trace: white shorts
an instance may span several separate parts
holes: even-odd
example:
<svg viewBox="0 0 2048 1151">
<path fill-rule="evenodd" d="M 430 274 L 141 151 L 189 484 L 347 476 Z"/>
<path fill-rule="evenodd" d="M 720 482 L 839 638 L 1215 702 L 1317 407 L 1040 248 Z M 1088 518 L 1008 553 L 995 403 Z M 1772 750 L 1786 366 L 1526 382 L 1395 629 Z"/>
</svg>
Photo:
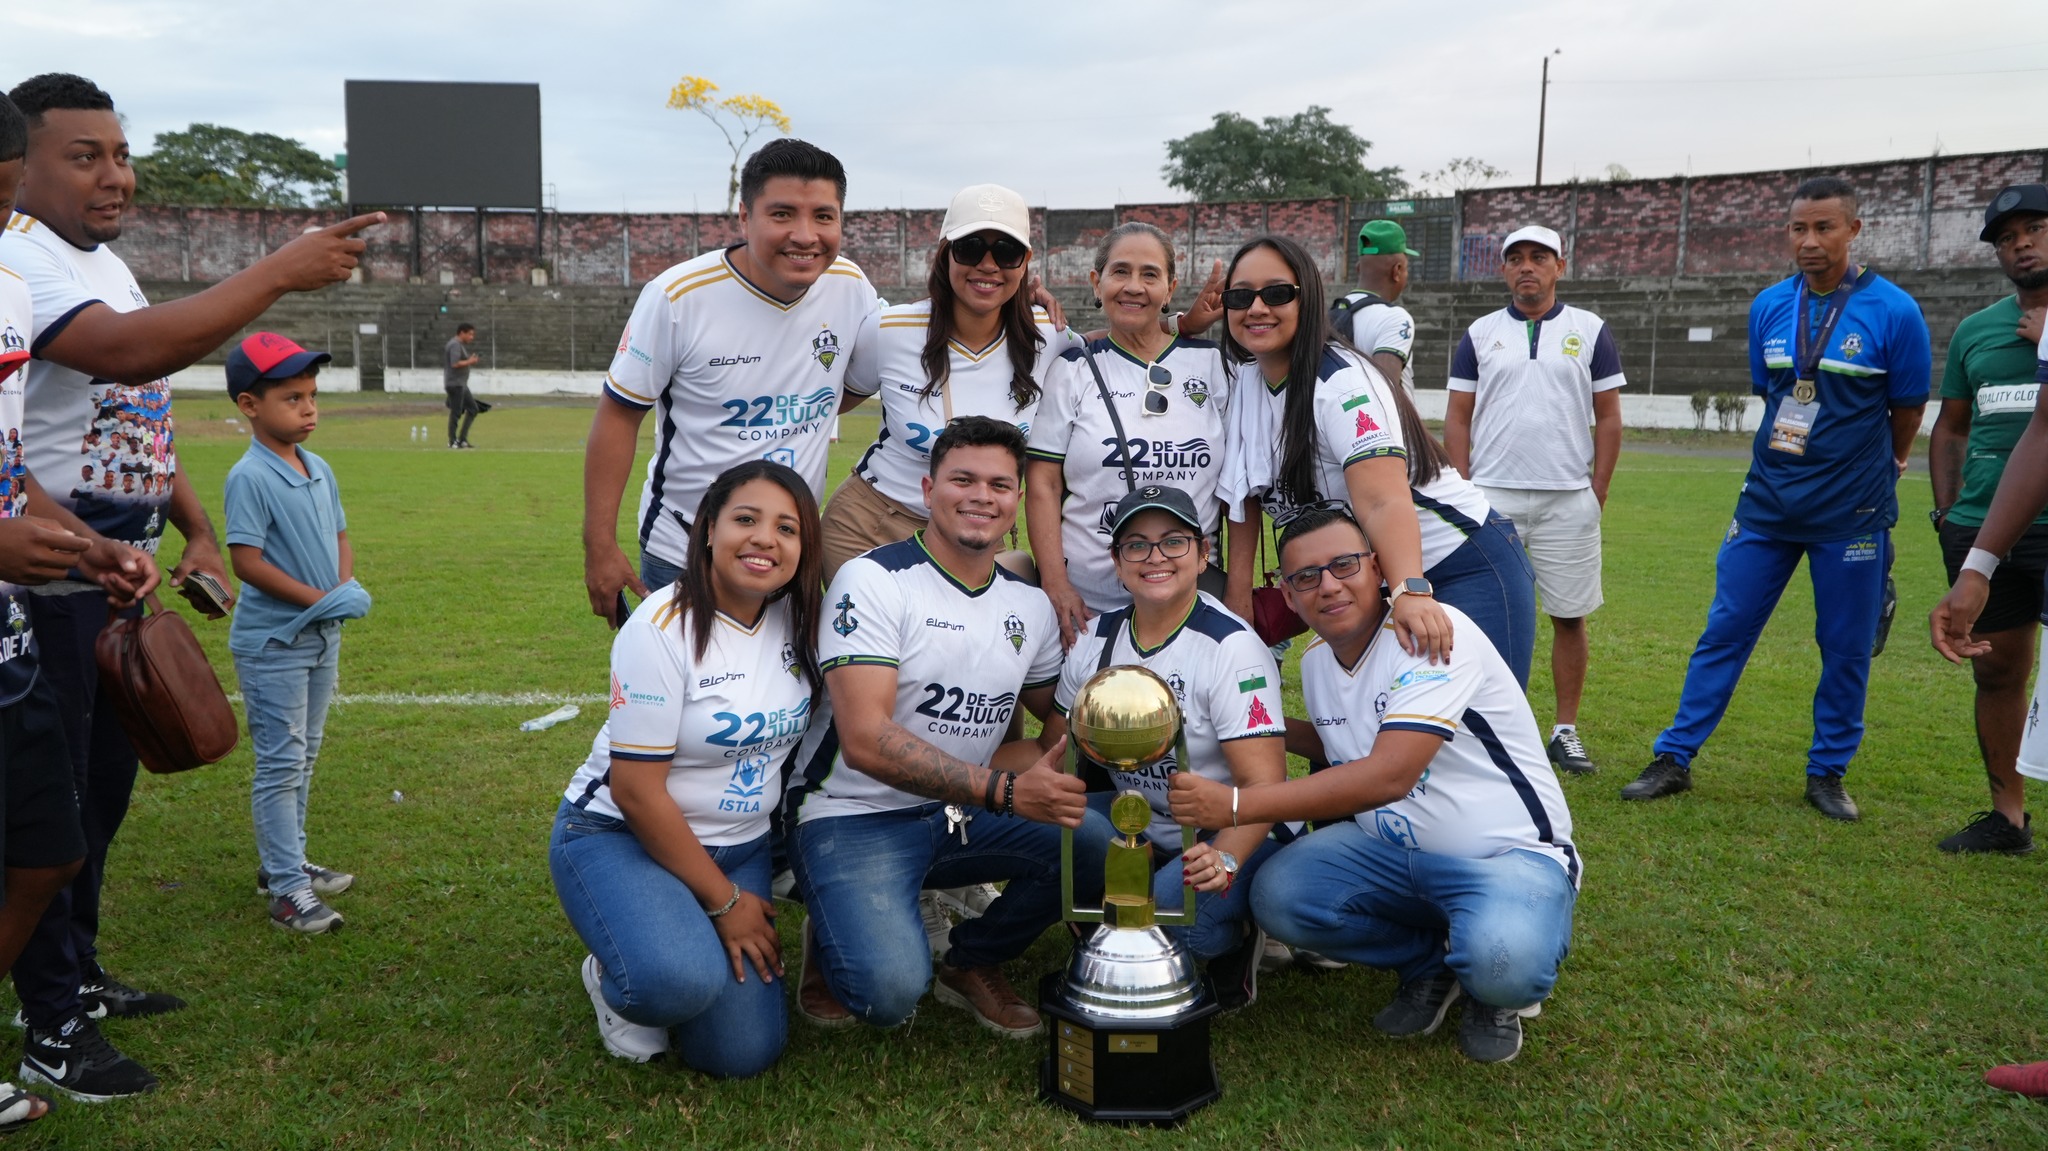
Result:
<svg viewBox="0 0 2048 1151">
<path fill-rule="evenodd" d="M 1550 490 L 1480 487 L 1492 507 L 1513 521 L 1531 563 L 1543 611 L 1554 618 L 1571 619 L 1589 615 L 1602 604 L 1600 506 L 1590 487 L 1573 490 Z"/>
<path fill-rule="evenodd" d="M 2044 700 L 2044 689 L 2048 689 L 2048 677 L 2041 674 L 2048 669 L 2048 642 L 2040 647 L 2034 691 L 2028 713 L 2022 740 L 2017 757 L 2017 770 L 2022 776 L 2039 780 L 2048 780 L 2048 731 L 2044 731 L 2041 723 L 2044 710 L 2048 710 L 2048 700 Z M 2048 625 L 2043 625 L 2043 639 L 2048 641 Z"/>
</svg>

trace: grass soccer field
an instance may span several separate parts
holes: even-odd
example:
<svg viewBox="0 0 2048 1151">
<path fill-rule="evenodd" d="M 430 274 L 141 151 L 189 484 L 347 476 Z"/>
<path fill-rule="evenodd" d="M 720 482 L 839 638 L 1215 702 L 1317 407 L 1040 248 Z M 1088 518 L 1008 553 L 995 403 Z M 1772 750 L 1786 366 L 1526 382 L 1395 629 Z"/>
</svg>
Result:
<svg viewBox="0 0 2048 1151">
<path fill-rule="evenodd" d="M 1987 802 L 1970 723 L 1970 679 L 1928 649 L 1924 616 L 1944 587 L 1922 473 L 1902 483 L 1898 625 L 1873 674 L 1865 748 L 1847 779 L 1864 821 L 1834 825 L 1801 803 L 1810 692 L 1818 671 L 1809 586 L 1795 578 L 1687 795 L 1643 806 L 1617 799 L 1669 715 L 1712 588 L 1712 561 L 1745 467 L 1740 456 L 1651 445 L 1624 453 L 1606 518 L 1607 604 L 1592 620 L 1594 658 L 1582 728 L 1602 774 L 1565 780 L 1587 869 L 1572 953 L 1517 1062 L 1482 1068 L 1458 1055 L 1451 1032 L 1395 1043 L 1368 1027 L 1394 979 L 1365 969 L 1266 977 L 1256 1006 L 1215 1025 L 1223 1099 L 1172 1133 L 1092 1128 L 1035 1100 L 1038 1043 L 1005 1042 L 934 1002 L 901 1031 L 818 1033 L 793 1017 L 788 1053 L 766 1077 L 734 1084 L 606 1057 L 575 968 L 583 953 L 552 896 L 544 849 L 557 799 L 603 718 L 609 631 L 586 610 L 578 535 L 585 402 L 508 401 L 476 424 L 477 452 L 446 451 L 438 402 L 369 396 L 331 398 L 312 446 L 336 467 L 372 615 L 346 627 L 341 702 L 331 714 L 308 819 L 311 856 L 361 878 L 333 903 L 349 920 L 341 934 L 303 939 L 270 928 L 255 890 L 247 744 L 218 766 L 142 781 L 109 868 L 101 955 L 116 976 L 191 999 L 182 1014 L 105 1025 L 109 1038 L 164 1079 L 154 1097 L 96 1107 L 66 1102 L 18 1145 L 89 1148 L 516 1147 L 1392 1147 L 1693 1148 L 2038 1147 L 2048 1144 L 2048 1110 L 1981 1084 L 1990 1063 L 2048 1057 L 2041 859 L 1942 857 L 1933 844 Z M 224 475 L 246 446 L 225 399 L 180 396 L 180 457 L 217 516 Z M 1064 961 L 1063 933 L 1049 933 L 1009 974 L 1021 989 Z M 834 483 L 874 434 L 871 413 L 845 419 Z M 548 732 L 522 734 L 516 724 L 573 697 L 583 715 Z M 231 692 L 226 624 L 196 625 Z M 1547 630 L 1538 637 L 1537 716 L 1548 724 Z M 793 980 L 799 911 L 781 918 Z"/>
</svg>

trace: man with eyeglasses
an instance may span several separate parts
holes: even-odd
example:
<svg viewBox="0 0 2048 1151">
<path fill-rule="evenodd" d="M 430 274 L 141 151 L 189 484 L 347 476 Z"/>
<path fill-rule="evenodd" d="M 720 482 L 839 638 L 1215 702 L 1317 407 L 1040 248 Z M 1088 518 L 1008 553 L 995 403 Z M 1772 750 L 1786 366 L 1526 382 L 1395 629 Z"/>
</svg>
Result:
<svg viewBox="0 0 2048 1151">
<path fill-rule="evenodd" d="M 1481 489 L 1490 505 L 1513 521 L 1535 572 L 1537 593 L 1553 627 L 1552 666 L 1556 710 L 1547 755 L 1560 771 L 1588 775 L 1596 770 L 1576 727 L 1590 657 L 1586 618 L 1602 604 L 1601 517 L 1622 440 L 1620 389 L 1627 385 L 1611 330 L 1596 314 L 1559 302 L 1555 288 L 1565 271 L 1562 241 L 1552 229 L 1529 225 L 1510 234 L 1502 244 L 1502 273 L 1512 296 L 1508 307 L 1477 319 L 1460 339 L 1451 364 L 1444 444 L 1455 466 Z"/>
<path fill-rule="evenodd" d="M 1943 852 L 2023 854 L 2034 848 L 2017 761 L 2028 716 L 2028 675 L 2035 661 L 2037 622 L 2041 615 L 2044 573 L 2048 573 L 2048 512 L 2037 506 L 2023 533 L 1999 536 L 1998 563 L 1985 585 L 1965 578 L 1965 563 L 1981 535 L 1990 537 L 1987 515 L 2015 447 L 2037 408 L 2037 367 L 2044 309 L 2048 309 L 2048 186 L 2034 183 L 2006 187 L 1988 203 L 1980 239 L 1989 244 L 2016 292 L 1960 321 L 1952 338 L 1941 388 L 1942 405 L 1930 440 L 1929 463 L 1934 499 L 1932 514 L 1951 584 L 1963 592 L 1967 581 L 1982 595 L 1970 634 L 1987 648 L 1970 660 L 1975 678 L 1975 727 L 1990 789 L 1991 807 L 1938 845 Z"/>
<path fill-rule="evenodd" d="M 1357 239 L 1357 289 L 1348 293 L 1331 308 L 1332 326 L 1375 365 L 1386 378 L 1398 381 L 1412 396 L 1414 388 L 1411 360 L 1414 338 L 1414 317 L 1397 302 L 1409 283 L 1410 258 L 1421 254 L 1407 247 L 1405 231 L 1396 221 L 1375 218 L 1361 225 Z"/>
<path fill-rule="evenodd" d="M 1318 830 L 1282 848 L 1266 862 L 1251 893 L 1253 918 L 1272 938 L 1334 959 L 1394 970 L 1401 980 L 1395 997 L 1372 1021 L 1377 1030 L 1399 1039 L 1433 1033 L 1459 998 L 1467 1000 L 1457 1039 L 1462 1053 L 1479 1063 L 1511 1060 L 1522 1047 L 1522 1018 L 1537 1014 L 1568 951 L 1582 864 L 1572 841 L 1572 819 L 1520 684 L 1483 631 L 1451 605 L 1444 605 L 1460 638 L 1455 660 L 1434 664 L 1394 642 L 1371 543 L 1347 512 L 1320 507 L 1303 510 L 1283 530 L 1278 544 L 1285 597 L 1319 638 L 1301 657 L 1302 693 L 1308 721 L 1289 721 L 1289 751 L 1332 766 L 1287 782 L 1238 789 L 1186 772 L 1172 777 L 1168 799 L 1176 821 L 1203 828 L 1313 820 Z"/>
</svg>

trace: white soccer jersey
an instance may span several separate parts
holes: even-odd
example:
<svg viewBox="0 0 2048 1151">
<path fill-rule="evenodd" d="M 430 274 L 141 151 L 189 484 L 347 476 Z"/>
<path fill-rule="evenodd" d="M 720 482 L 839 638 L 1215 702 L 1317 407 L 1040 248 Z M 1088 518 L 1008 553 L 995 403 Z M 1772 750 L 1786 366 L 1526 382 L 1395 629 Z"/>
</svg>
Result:
<svg viewBox="0 0 2048 1151">
<path fill-rule="evenodd" d="M 1109 517 L 1132 486 L 1155 484 L 1178 487 L 1192 497 L 1215 556 L 1221 515 L 1217 492 L 1230 403 L 1231 375 L 1215 343 L 1199 339 L 1177 338 L 1156 361 L 1170 373 L 1165 414 L 1145 415 L 1143 403 L 1151 367 L 1108 338 L 1063 351 L 1050 368 L 1029 440 L 1029 458 L 1062 464 L 1066 491 L 1062 505 L 1062 542 L 1067 577 L 1092 613 L 1127 605 L 1131 597 L 1116 578 L 1110 552 Z M 1113 397 L 1126 436 L 1132 480 L 1123 478 L 1126 455 L 1086 357 L 1092 357 Z"/>
<path fill-rule="evenodd" d="M 1508 667 L 1477 625 L 1455 607 L 1444 604 L 1455 634 L 1461 637 L 1455 660 L 1432 666 L 1426 656 L 1403 653 L 1388 624 L 1383 624 L 1353 668 L 1343 668 L 1328 645 L 1317 640 L 1303 654 L 1301 670 L 1304 704 L 1331 764 L 1351 763 L 1370 754 L 1380 730 L 1410 730 L 1443 737 L 1445 741 L 1408 795 L 1353 818 L 1369 834 L 1398 847 L 1463 858 L 1490 858 L 1516 848 L 1554 858 L 1578 885 L 1582 867 L 1571 839 L 1572 821 L 1563 793 L 1548 762 L 1530 706 Z"/>
<path fill-rule="evenodd" d="M 1019 408 L 1010 393 L 1013 370 L 1007 339 L 1001 335 L 987 348 L 974 352 L 955 340 L 949 343 L 949 371 L 944 394 L 922 395 L 928 383 L 921 357 L 930 324 L 930 299 L 881 309 L 866 320 L 851 355 L 846 382 L 847 391 L 864 396 L 881 395 L 881 433 L 854 469 L 883 495 L 913 509 L 923 508 L 921 480 L 929 474 L 930 445 L 950 419 L 978 414 L 1016 424 L 1028 434 L 1039 402 L 1035 399 Z M 1071 337 L 1055 330 L 1043 310 L 1034 311 L 1042 342 L 1031 376 L 1042 385 L 1050 362 L 1067 346 Z"/>
<path fill-rule="evenodd" d="M 1398 356 L 1403 365 L 1400 383 L 1412 398 L 1414 394 L 1412 359 L 1414 323 L 1411 313 L 1397 304 L 1389 303 L 1368 292 L 1354 291 L 1345 297 L 1353 303 L 1349 313 L 1352 329 L 1347 333 L 1354 347 L 1367 354 L 1388 353 Z"/>
<path fill-rule="evenodd" d="M 1454 352 L 1448 389 L 1474 393 L 1470 459 L 1473 481 L 1482 486 L 1542 490 L 1573 490 L 1590 487 L 1593 458 L 1593 393 L 1624 387 L 1626 381 L 1611 332 L 1597 315 L 1559 303 L 1540 318 L 1526 318 L 1511 305 L 1473 321 Z"/>
<path fill-rule="evenodd" d="M 687 553 L 686 523 L 714 479 L 735 464 L 762 457 L 792 466 L 822 498 L 826 477 L 830 427 L 839 403 L 847 358 L 865 318 L 880 305 L 874 289 L 854 263 L 841 257 L 796 302 L 783 304 L 751 284 L 732 266 L 729 249 L 707 253 L 666 270 L 643 288 L 609 370 L 604 390 L 611 399 L 637 410 L 656 409 L 659 418 L 655 453 L 650 461 L 639 507 L 639 536 L 643 550 L 679 566 Z"/>
<path fill-rule="evenodd" d="M 21 435 L 24 418 L 24 371 L 29 358 L 28 337 L 33 314 L 30 293 L 22 276 L 0 263 L 0 520 L 25 514 L 28 471 Z M 26 695 L 34 683 L 38 662 L 33 629 L 28 610 L 27 587 L 0 581 L 0 706 L 12 705 Z"/>
<path fill-rule="evenodd" d="M 1352 463 L 1381 456 L 1408 457 L 1390 385 L 1376 368 L 1350 353 L 1329 346 L 1322 357 L 1315 392 L 1317 498 L 1350 501 L 1344 471 Z M 1477 487 L 1446 465 L 1431 484 L 1410 488 L 1420 527 L 1422 562 L 1425 573 L 1451 554 L 1484 525 L 1491 507 Z M 1239 367 L 1238 389 L 1245 405 L 1260 397 L 1270 406 L 1269 421 L 1274 484 L 1260 494 L 1268 515 L 1284 516 L 1293 503 L 1280 490 L 1277 478 L 1282 463 L 1280 434 L 1286 394 L 1266 386 L 1255 361 Z"/>
<path fill-rule="evenodd" d="M 622 819 L 609 785 L 614 760 L 668 763 L 667 791 L 706 847 L 745 844 L 767 833 L 773 807 L 780 795 L 785 765 L 812 722 L 812 694 L 794 653 L 788 599 L 772 602 L 752 629 L 720 612 L 703 658 L 697 659 L 686 605 L 675 602 L 674 584 L 650 594 L 620 630 L 612 646 L 609 716 L 564 794 L 577 807 Z"/>
<path fill-rule="evenodd" d="M 924 547 L 921 532 L 911 538 L 870 550 L 841 567 L 825 597 L 819 639 L 820 661 L 828 671 L 849 665 L 894 667 L 898 681 L 893 720 L 917 738 L 960 760 L 986 766 L 1003 740 L 1023 690 L 1053 683 L 1060 672 L 1059 632 L 1045 594 L 998 566 L 987 584 L 971 589 L 943 569 Z M 800 821 L 911 808 L 931 800 L 878 781 L 844 762 L 827 700 L 795 760 L 800 770 L 790 780 L 790 801 Z"/>
<path fill-rule="evenodd" d="M 1140 650 L 1131 631 L 1129 607 L 1105 613 L 1094 620 L 1066 656 L 1053 703 L 1062 716 L 1068 713 L 1081 686 L 1103 666 L 1136 664 L 1158 673 L 1172 690 L 1181 709 L 1190 765 L 1179 765 L 1176 752 L 1136 773 L 1112 772 L 1118 788 L 1134 787 L 1144 792 L 1155 814 L 1147 837 L 1171 851 L 1179 851 L 1180 833 L 1168 805 L 1169 776 L 1177 770 L 1191 770 L 1206 778 L 1228 784 L 1234 779 L 1223 756 L 1222 743 L 1241 738 L 1285 735 L 1279 670 L 1270 650 L 1244 622 L 1206 594 L 1200 592 L 1186 620 L 1157 649 Z M 1106 662 L 1102 654 L 1105 643 L 1112 646 Z"/>
<path fill-rule="evenodd" d="M 30 468 L 47 492 L 101 534 L 155 553 L 176 465 L 171 433 L 171 394 L 167 379 L 133 387 L 111 383 L 40 358 L 26 367 L 26 420 L 22 432 Z M 35 218 L 17 212 L 0 237 L 0 259 L 26 280 L 33 306 L 30 351 L 38 353 L 86 308 L 99 303 L 123 314 L 149 305 L 126 264 L 104 244 L 85 250 L 75 248 Z M 96 463 L 106 446 L 117 444 L 123 455 L 122 472 L 135 478 L 89 486 L 80 479 L 83 466 Z"/>
</svg>

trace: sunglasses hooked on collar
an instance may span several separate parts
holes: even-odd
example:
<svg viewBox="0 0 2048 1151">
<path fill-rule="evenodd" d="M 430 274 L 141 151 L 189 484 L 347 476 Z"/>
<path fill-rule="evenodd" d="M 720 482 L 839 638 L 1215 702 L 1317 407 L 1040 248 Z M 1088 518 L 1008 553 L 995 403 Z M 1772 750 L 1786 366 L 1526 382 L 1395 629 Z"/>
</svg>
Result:
<svg viewBox="0 0 2048 1151">
<path fill-rule="evenodd" d="M 1153 363 L 1147 368 L 1147 386 L 1143 399 L 1143 413 L 1147 416 L 1162 416 L 1167 412 L 1169 401 L 1167 391 L 1173 383 L 1173 375 L 1163 364 Z"/>
</svg>

